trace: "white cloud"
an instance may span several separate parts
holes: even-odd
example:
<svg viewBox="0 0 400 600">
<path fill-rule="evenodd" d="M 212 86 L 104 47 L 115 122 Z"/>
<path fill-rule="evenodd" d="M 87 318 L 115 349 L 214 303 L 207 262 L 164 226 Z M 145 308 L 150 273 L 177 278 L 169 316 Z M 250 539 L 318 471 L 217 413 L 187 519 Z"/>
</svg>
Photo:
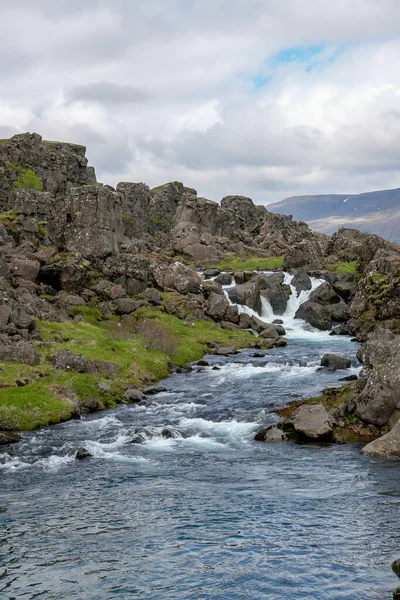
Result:
<svg viewBox="0 0 400 600">
<path fill-rule="evenodd" d="M 167 0 L 150 2 L 143 0 L 95 0 L 79 1 L 21 0 L 16 5 L 0 0 L 0 51 L 3 59 L 0 66 L 0 131 L 36 131 L 45 137 L 85 143 L 100 180 L 114 184 L 121 180 L 147 181 L 151 186 L 178 178 L 214 200 L 229 193 L 244 193 L 263 203 L 299 193 L 350 192 L 400 186 L 400 73 L 398 67 L 400 60 L 400 6 L 397 0 L 353 0 L 350 7 L 347 0 L 308 0 L 304 3 L 293 0 Z M 284 49 L 321 46 L 321 51 L 300 60 L 279 60 Z"/>
</svg>

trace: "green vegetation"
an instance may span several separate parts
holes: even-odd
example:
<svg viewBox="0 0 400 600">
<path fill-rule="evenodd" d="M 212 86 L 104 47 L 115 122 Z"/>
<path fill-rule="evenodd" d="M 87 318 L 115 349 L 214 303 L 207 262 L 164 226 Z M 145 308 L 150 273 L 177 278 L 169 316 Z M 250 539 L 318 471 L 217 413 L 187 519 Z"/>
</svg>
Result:
<svg viewBox="0 0 400 600">
<path fill-rule="evenodd" d="M 172 181 L 174 182 L 169 182 L 153 188 L 153 191 L 159 191 L 171 185 L 175 187 L 178 187 L 183 186 L 183 183 L 179 181 Z"/>
<path fill-rule="evenodd" d="M 15 188 L 20 188 L 41 191 L 43 190 L 43 185 L 42 181 L 38 175 L 30 169 L 26 168 L 20 170 L 19 173 L 18 178 L 15 184 Z"/>
<path fill-rule="evenodd" d="M 355 383 L 349 383 L 337 388 L 328 388 L 323 391 L 320 396 L 312 397 L 305 400 L 298 400 L 292 402 L 282 409 L 277 410 L 278 414 L 283 417 L 290 417 L 298 407 L 304 404 L 320 404 L 324 405 L 327 411 L 337 407 L 341 404 L 347 403 L 350 399 Z"/>
<path fill-rule="evenodd" d="M 284 263 L 284 256 L 262 257 L 254 255 L 246 257 L 242 257 L 236 254 L 227 254 L 221 262 L 213 266 L 222 271 L 243 271 L 266 270 L 270 270 L 282 268 Z"/>
<path fill-rule="evenodd" d="M 123 401 L 123 393 L 128 385 L 140 386 L 153 383 L 168 376 L 171 366 L 181 366 L 188 362 L 200 359 L 208 350 L 207 343 L 212 341 L 224 346 L 247 347 L 255 338 L 246 331 L 230 331 L 219 328 L 214 322 L 202 321 L 194 323 L 192 327 L 186 326 L 182 320 L 155 309 L 144 309 L 135 317 L 124 317 L 119 321 L 100 321 L 101 312 L 88 307 L 71 307 L 73 313 L 82 315 L 85 320 L 81 322 L 67 321 L 59 323 L 53 322 L 37 322 L 37 329 L 46 343 L 52 344 L 37 347 L 42 356 L 41 363 L 36 367 L 14 363 L 7 363 L 0 366 L 0 430 L 26 430 L 66 420 L 75 414 L 77 406 L 86 400 L 95 398 L 101 408 L 111 407 Z M 65 348 L 82 356 L 89 361 L 107 361 L 118 366 L 120 371 L 115 379 L 104 376 L 100 378 L 88 373 L 80 373 L 57 370 L 45 358 Z M 111 386 L 111 392 L 99 392 L 96 383 L 107 378 Z"/>
<path fill-rule="evenodd" d="M 135 223 L 136 220 L 137 219 L 128 215 L 122 215 L 121 220 L 122 218 L 122 222 L 127 223 Z"/>
<path fill-rule="evenodd" d="M 350 262 L 339 262 L 335 264 L 330 264 L 326 265 L 326 268 L 330 271 L 336 274 L 349 273 L 355 273 L 356 271 L 357 263 L 356 261 L 352 261 Z"/>
<path fill-rule="evenodd" d="M 73 306 L 68 309 L 68 313 L 70 317 L 74 317 L 78 315 L 82 316 L 85 321 L 93 325 L 97 325 L 99 321 L 103 320 L 104 318 L 100 310 L 99 309 L 86 306 Z"/>
<path fill-rule="evenodd" d="M 16 226 L 16 222 L 18 218 L 18 215 L 14 209 L 13 209 L 0 213 L 0 223 L 5 227 L 7 231 L 10 235 L 14 235 L 18 234 L 18 229 Z"/>
<path fill-rule="evenodd" d="M 146 216 L 147 221 L 161 228 L 165 228 L 168 226 L 168 222 L 164 219 L 160 217 L 153 215 L 150 214 Z"/>
</svg>

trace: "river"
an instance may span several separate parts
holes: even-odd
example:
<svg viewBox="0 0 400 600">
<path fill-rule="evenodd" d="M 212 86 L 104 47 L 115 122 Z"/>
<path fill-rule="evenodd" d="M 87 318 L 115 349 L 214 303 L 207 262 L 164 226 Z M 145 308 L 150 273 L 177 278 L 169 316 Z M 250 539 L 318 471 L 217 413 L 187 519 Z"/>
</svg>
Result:
<svg viewBox="0 0 400 600">
<path fill-rule="evenodd" d="M 289 346 L 264 352 L 264 357 L 253 357 L 254 350 L 245 350 L 231 357 L 206 356 L 209 365 L 191 373 L 174 374 L 162 383 L 168 389 L 140 404 L 126 406 L 24 435 L 23 441 L 0 454 L 0 599 L 107 600 L 114 598 L 226 600 L 230 599 L 389 600 L 398 580 L 390 571 L 390 561 L 398 557 L 400 485 L 400 464 L 362 457 L 357 444 L 335 445 L 297 445 L 290 443 L 260 443 L 252 440 L 259 427 L 276 422 L 272 410 L 294 399 L 315 395 L 325 387 L 342 385 L 341 378 L 360 370 L 356 357 L 357 345 L 348 338 L 310 330 L 293 318 L 293 305 L 283 319 L 288 330 Z M 350 357 L 353 364 L 351 370 L 331 372 L 317 370 L 322 355 L 329 351 Z M 92 459 L 77 461 L 73 456 L 81 445 L 94 454 Z M 128 443 L 139 429 L 146 441 L 141 444 Z"/>
</svg>

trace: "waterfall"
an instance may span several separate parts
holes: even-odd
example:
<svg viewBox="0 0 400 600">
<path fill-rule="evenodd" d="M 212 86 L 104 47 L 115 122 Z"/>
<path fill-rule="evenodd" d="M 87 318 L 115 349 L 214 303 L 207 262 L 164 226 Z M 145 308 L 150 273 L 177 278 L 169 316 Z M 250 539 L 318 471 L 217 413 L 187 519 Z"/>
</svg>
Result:
<svg viewBox="0 0 400 600">
<path fill-rule="evenodd" d="M 287 337 L 294 338 L 305 338 L 326 339 L 330 332 L 317 330 L 301 319 L 295 318 L 295 315 L 300 306 L 309 299 L 311 294 L 326 281 L 319 278 L 311 277 L 311 282 L 312 286 L 310 290 L 304 290 L 298 293 L 292 282 L 294 275 L 284 272 L 284 284 L 289 285 L 291 291 L 285 312 L 281 315 L 275 313 L 268 299 L 260 295 L 261 305 L 261 315 L 246 305 L 234 304 L 231 300 L 229 296 L 228 290 L 237 285 L 234 278 L 231 284 L 222 286 L 224 294 L 231 306 L 237 306 L 240 315 L 244 313 L 271 324 L 276 318 L 282 320 L 287 333 Z M 269 275 L 272 272 L 264 272 Z"/>
</svg>

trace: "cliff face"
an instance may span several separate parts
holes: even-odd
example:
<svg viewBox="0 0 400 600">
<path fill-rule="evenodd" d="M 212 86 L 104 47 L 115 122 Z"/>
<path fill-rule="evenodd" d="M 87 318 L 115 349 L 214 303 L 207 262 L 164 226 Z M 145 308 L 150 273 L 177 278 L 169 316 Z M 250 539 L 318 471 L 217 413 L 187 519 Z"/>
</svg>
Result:
<svg viewBox="0 0 400 600">
<path fill-rule="evenodd" d="M 197 196 L 197 192 L 179 182 L 174 182 L 152 189 L 142 183 L 119 183 L 116 190 L 109 186 L 97 183 L 93 167 L 88 167 L 84 147 L 79 145 L 45 141 L 37 134 L 21 134 L 0 142 L 0 207 L 4 212 L 12 208 L 18 215 L 18 226 L 29 241 L 34 244 L 38 228 L 42 232 L 41 245 L 54 244 L 59 250 L 78 251 L 87 259 L 102 258 L 116 253 L 134 241 L 142 247 L 168 249 L 184 255 L 196 262 L 221 258 L 225 252 L 243 253 L 250 249 L 266 256 L 288 254 L 305 239 L 314 246 L 313 259 L 322 255 L 323 236 L 313 234 L 305 224 L 293 222 L 291 218 L 270 213 L 263 206 L 255 206 L 251 199 L 240 196 L 228 196 L 219 204 Z M 32 183 L 23 183 L 27 175 L 38 178 Z"/>
</svg>

